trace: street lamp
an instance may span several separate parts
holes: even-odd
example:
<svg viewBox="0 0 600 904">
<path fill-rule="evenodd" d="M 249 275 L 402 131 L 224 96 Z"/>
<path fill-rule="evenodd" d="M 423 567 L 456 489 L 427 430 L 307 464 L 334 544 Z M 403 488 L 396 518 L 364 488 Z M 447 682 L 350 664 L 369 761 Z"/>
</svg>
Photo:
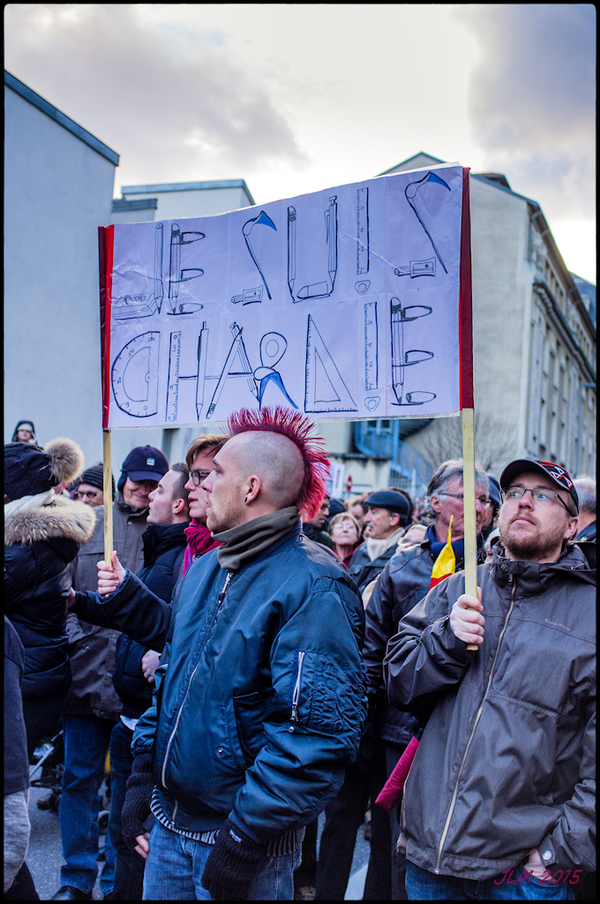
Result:
<svg viewBox="0 0 600 904">
<path fill-rule="evenodd" d="M 576 464 L 575 471 L 575 477 L 578 477 L 581 440 L 581 389 L 595 388 L 596 384 L 595 382 L 588 382 L 586 383 L 581 383 L 579 387 L 578 410 L 578 421 L 577 444 Z"/>
</svg>

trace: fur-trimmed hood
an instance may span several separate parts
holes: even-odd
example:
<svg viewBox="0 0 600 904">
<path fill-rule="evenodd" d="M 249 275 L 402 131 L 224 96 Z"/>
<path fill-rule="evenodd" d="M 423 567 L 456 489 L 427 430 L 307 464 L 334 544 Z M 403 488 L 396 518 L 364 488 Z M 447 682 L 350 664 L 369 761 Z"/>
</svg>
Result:
<svg viewBox="0 0 600 904">
<path fill-rule="evenodd" d="M 19 543 L 24 545 L 40 541 L 46 541 L 56 538 L 68 538 L 79 544 L 84 543 L 91 537 L 97 517 L 92 506 L 57 495 L 50 505 L 40 505 L 15 512 L 5 517 L 5 547 Z"/>
</svg>

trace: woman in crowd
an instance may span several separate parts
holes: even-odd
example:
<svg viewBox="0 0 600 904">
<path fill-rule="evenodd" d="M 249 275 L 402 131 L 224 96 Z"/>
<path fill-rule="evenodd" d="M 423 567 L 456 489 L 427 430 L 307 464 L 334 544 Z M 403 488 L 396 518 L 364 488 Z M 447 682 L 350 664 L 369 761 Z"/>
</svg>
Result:
<svg viewBox="0 0 600 904">
<path fill-rule="evenodd" d="M 359 524 L 353 516 L 346 512 L 341 512 L 333 517 L 330 522 L 328 531 L 334 543 L 334 550 L 347 569 L 351 557 L 354 551 L 361 542 Z"/>
</svg>

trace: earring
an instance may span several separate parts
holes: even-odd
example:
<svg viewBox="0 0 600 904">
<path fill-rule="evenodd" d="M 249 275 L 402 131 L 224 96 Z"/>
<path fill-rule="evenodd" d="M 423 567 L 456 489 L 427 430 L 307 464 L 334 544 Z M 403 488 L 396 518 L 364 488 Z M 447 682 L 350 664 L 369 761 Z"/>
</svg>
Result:
<svg viewBox="0 0 600 904">
<path fill-rule="evenodd" d="M 247 504 L 248 504 L 248 497 L 246 496 L 244 500 L 244 503 Z"/>
</svg>

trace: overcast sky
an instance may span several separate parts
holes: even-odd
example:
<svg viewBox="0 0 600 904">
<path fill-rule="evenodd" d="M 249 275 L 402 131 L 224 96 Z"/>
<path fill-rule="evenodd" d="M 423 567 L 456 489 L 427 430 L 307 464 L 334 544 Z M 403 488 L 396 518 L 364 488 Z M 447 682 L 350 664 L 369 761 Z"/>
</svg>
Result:
<svg viewBox="0 0 600 904">
<path fill-rule="evenodd" d="M 457 162 L 477 172 L 503 172 L 514 190 L 540 203 L 569 269 L 595 283 L 595 7 L 585 4 L 416 5 L 212 4 L 9 4 L 5 9 L 5 68 L 121 155 L 115 181 L 115 197 L 123 185 L 244 178 L 257 204 L 373 177 L 422 150 L 447 162 Z"/>
</svg>

